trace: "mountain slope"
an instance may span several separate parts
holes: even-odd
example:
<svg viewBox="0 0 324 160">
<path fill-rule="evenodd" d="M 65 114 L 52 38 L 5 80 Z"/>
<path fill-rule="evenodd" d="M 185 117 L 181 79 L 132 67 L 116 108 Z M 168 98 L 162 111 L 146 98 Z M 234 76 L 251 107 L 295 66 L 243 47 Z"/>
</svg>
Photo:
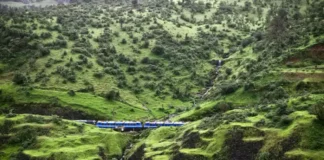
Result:
<svg viewBox="0 0 324 160">
<path fill-rule="evenodd" d="M 79 156 L 69 152 L 75 146 L 80 153 L 79 158 L 91 159 L 111 157 L 119 158 L 124 155 L 129 159 L 292 159 L 320 159 L 323 155 L 322 143 L 324 78 L 323 65 L 324 31 L 322 27 L 324 16 L 323 10 L 324 2 L 312 0 L 286 1 L 247 0 L 213 1 L 208 0 L 200 1 L 189 0 L 179 1 L 154 0 L 126 1 L 106 0 L 30 9 L 12 9 L 1 5 L 0 28 L 0 110 L 5 114 L 23 114 L 58 115 L 66 119 L 127 120 L 162 120 L 185 121 L 189 123 L 179 128 L 159 128 L 155 130 L 146 130 L 135 135 L 99 130 L 87 125 L 85 135 L 87 140 L 79 146 L 73 142 L 63 149 L 58 149 L 62 155 Z M 55 134 L 51 134 L 46 137 L 38 134 L 32 145 L 20 150 L 28 158 L 63 158 L 54 151 L 46 148 L 59 148 L 55 144 L 63 142 L 62 138 Z M 107 135 L 107 139 L 118 139 L 113 143 L 100 142 L 92 131 Z M 15 152 L 15 145 L 6 142 L 3 157 L 8 158 L 11 152 Z M 69 141 L 78 141 L 80 134 L 72 132 Z M 63 134 L 59 124 L 49 130 Z M 17 130 L 11 130 L 3 136 L 13 136 Z M 124 151 L 126 143 L 132 143 L 131 147 Z M 117 144 L 117 150 L 108 147 Z M 75 122 L 67 121 L 68 126 Z M 96 148 L 106 145 L 105 149 Z M 17 115 L 23 119 L 24 115 Z"/>
</svg>

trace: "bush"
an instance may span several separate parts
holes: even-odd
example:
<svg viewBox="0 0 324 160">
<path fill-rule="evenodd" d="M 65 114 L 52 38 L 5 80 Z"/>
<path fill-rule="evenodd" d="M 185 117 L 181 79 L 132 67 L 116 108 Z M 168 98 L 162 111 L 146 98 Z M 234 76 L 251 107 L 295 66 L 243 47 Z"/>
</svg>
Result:
<svg viewBox="0 0 324 160">
<path fill-rule="evenodd" d="M 164 47 L 160 46 L 155 46 L 152 50 L 151 52 L 154 54 L 158 55 L 162 55 L 165 54 L 165 50 Z"/>
<path fill-rule="evenodd" d="M 324 102 L 322 102 L 324 101 L 320 102 L 316 104 L 312 107 L 312 111 L 314 115 L 315 114 L 318 120 L 322 122 L 324 122 Z"/>
<path fill-rule="evenodd" d="M 103 77 L 105 75 L 101 72 L 95 72 L 93 75 L 94 77 L 99 78 L 99 79 Z"/>
<path fill-rule="evenodd" d="M 268 160 L 272 159 L 271 156 L 272 154 L 268 152 L 263 152 L 259 153 L 259 154 L 257 158 L 257 160 Z"/>
<path fill-rule="evenodd" d="M 49 55 L 51 52 L 48 48 L 44 47 L 40 47 L 42 48 L 39 48 L 39 51 L 42 57 Z"/>
<path fill-rule="evenodd" d="M 232 73 L 232 69 L 228 68 L 225 69 L 227 70 L 225 70 L 227 75 L 231 75 Z"/>
<path fill-rule="evenodd" d="M 298 82 L 295 88 L 296 90 L 300 90 L 309 88 L 308 84 L 303 81 L 299 81 L 301 82 Z"/>
<path fill-rule="evenodd" d="M 123 44 L 127 44 L 127 43 L 126 39 L 122 39 L 121 43 Z"/>
<path fill-rule="evenodd" d="M 290 123 L 294 120 L 290 118 L 286 115 L 285 115 L 281 117 L 280 120 L 279 125 L 282 126 L 286 126 L 290 124 L 292 124 Z"/>
<path fill-rule="evenodd" d="M 30 144 L 36 141 L 36 136 L 37 134 L 35 130 L 29 127 L 26 127 L 18 131 L 15 135 L 16 136 L 14 136 L 9 139 L 9 143 L 16 144 L 14 143 L 24 144 L 28 144 L 26 143 Z"/>
<path fill-rule="evenodd" d="M 68 95 L 73 96 L 75 96 L 76 95 L 74 91 L 73 90 L 69 90 L 68 93 Z"/>
<path fill-rule="evenodd" d="M 234 93 L 239 87 L 240 86 L 236 83 L 233 82 L 231 83 L 232 82 L 223 84 L 220 86 L 221 92 L 223 95 Z"/>
<path fill-rule="evenodd" d="M 0 134 L 8 134 L 11 128 L 13 127 L 14 123 L 14 122 L 9 120 L 5 120 L 1 126 L 0 124 Z"/>
<path fill-rule="evenodd" d="M 247 91 L 248 91 L 255 88 L 255 86 L 253 82 L 248 81 L 248 83 L 247 81 L 244 85 L 244 90 Z"/>
<path fill-rule="evenodd" d="M 29 80 L 29 78 L 25 75 L 21 73 L 17 73 L 14 75 L 13 82 L 17 85 L 24 85 L 28 84 Z"/>
<path fill-rule="evenodd" d="M 132 41 L 133 41 L 134 45 L 135 44 L 138 42 L 138 38 L 136 37 L 134 37 Z"/>
<path fill-rule="evenodd" d="M 56 124 L 61 124 L 62 120 L 62 118 L 56 115 L 54 115 L 51 117 L 51 121 Z"/>
<path fill-rule="evenodd" d="M 142 47 L 145 48 L 149 48 L 149 41 L 146 40 L 143 45 Z"/>
<path fill-rule="evenodd" d="M 278 100 L 276 106 L 278 107 L 275 111 L 276 115 L 280 116 L 283 115 L 287 115 L 291 113 L 289 112 L 291 111 L 287 110 L 288 105 L 287 107 L 287 102 L 283 100 L 279 101 Z"/>
<path fill-rule="evenodd" d="M 120 94 L 119 91 L 116 91 L 112 90 L 110 91 L 105 94 L 105 98 L 108 100 L 116 100 L 120 98 Z"/>
<path fill-rule="evenodd" d="M 26 122 L 31 123 L 37 123 L 41 124 L 45 123 L 45 118 L 44 118 L 40 116 L 37 116 L 29 115 L 25 117 Z"/>
<path fill-rule="evenodd" d="M 52 34 L 49 32 L 45 32 L 41 33 L 40 37 L 43 39 L 47 39 L 52 37 Z"/>
<path fill-rule="evenodd" d="M 253 38 L 249 37 L 251 38 L 247 38 L 241 41 L 241 44 L 243 48 L 247 47 L 249 45 L 253 42 Z"/>
</svg>

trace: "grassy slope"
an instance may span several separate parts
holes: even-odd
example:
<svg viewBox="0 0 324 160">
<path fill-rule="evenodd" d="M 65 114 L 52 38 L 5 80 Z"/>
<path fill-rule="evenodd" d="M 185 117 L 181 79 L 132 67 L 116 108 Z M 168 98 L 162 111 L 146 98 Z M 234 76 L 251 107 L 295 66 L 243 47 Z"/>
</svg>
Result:
<svg viewBox="0 0 324 160">
<path fill-rule="evenodd" d="M 104 113 L 104 115 L 109 115 L 111 111 L 120 106 L 124 107 L 120 112 L 114 119 L 122 119 L 126 117 L 123 114 L 127 115 L 132 108 L 137 108 L 134 117 L 139 117 L 143 118 L 147 116 L 143 110 L 143 104 L 152 111 L 154 117 L 160 117 L 168 115 L 160 110 L 160 108 L 172 113 L 179 109 L 183 110 L 191 107 L 191 103 L 172 99 L 170 94 L 162 98 L 154 97 L 154 91 L 145 88 L 143 93 L 136 95 L 128 88 L 118 89 L 121 95 L 122 99 L 126 104 L 121 104 L 118 102 L 104 103 L 101 98 L 94 98 L 86 103 L 79 99 L 91 97 L 91 95 L 83 94 L 77 94 L 76 98 L 70 99 L 64 92 L 71 90 L 76 90 L 84 88 L 84 82 L 86 81 L 93 85 L 96 95 L 118 88 L 116 84 L 117 80 L 112 76 L 106 74 L 101 80 L 92 76 L 95 71 L 101 71 L 104 69 L 97 64 L 95 58 L 88 58 L 95 65 L 90 69 L 84 69 L 76 73 L 77 79 L 77 83 L 62 83 L 63 79 L 59 75 L 53 74 L 58 66 L 62 66 L 72 58 L 76 61 L 78 58 L 78 54 L 72 54 L 71 51 L 74 41 L 68 40 L 68 44 L 67 48 L 61 49 L 52 49 L 49 56 L 37 59 L 35 66 L 36 70 L 31 68 L 26 64 L 21 69 L 22 72 L 29 72 L 33 80 L 40 70 L 44 68 L 44 73 L 50 76 L 49 82 L 45 83 L 33 83 L 33 86 L 42 89 L 33 91 L 32 95 L 41 95 L 42 91 L 49 93 L 48 97 L 58 97 L 64 103 L 82 105 L 83 109 L 92 109 L 97 112 Z M 126 55 L 130 58 L 134 58 L 139 62 L 145 57 L 154 58 L 158 59 L 168 66 L 168 62 L 161 58 L 150 53 L 155 43 L 156 39 L 150 40 L 150 47 L 147 49 L 139 48 L 140 43 L 136 44 L 132 44 L 132 40 L 126 32 L 122 31 L 119 23 L 111 23 L 110 26 L 111 31 L 120 33 L 118 37 L 114 36 L 111 44 L 115 46 L 118 53 L 122 53 Z M 157 17 L 157 23 L 162 24 L 164 29 L 176 39 L 182 40 L 187 33 L 189 37 L 196 38 L 199 28 L 203 31 L 210 31 L 203 25 L 197 25 L 182 20 L 178 14 L 174 14 L 171 19 Z M 201 90 L 201 87 L 196 86 L 187 76 L 191 73 L 182 72 L 180 76 L 173 75 L 170 71 L 166 71 L 166 75 L 173 77 L 179 88 L 184 88 L 185 83 L 193 86 L 190 93 L 195 94 Z M 87 27 L 93 38 L 89 40 L 95 50 L 98 48 L 98 43 L 93 40 L 103 33 L 103 28 L 99 28 Z M 234 30 L 234 29 L 227 27 L 227 21 L 222 24 L 214 24 L 209 28 L 216 27 L 219 32 L 225 29 L 229 30 L 231 34 L 236 34 L 245 37 L 247 33 Z M 205 61 L 200 61 L 201 65 L 197 67 L 197 74 L 208 74 L 214 67 Z M 203 14 L 198 13 L 193 16 L 198 21 L 203 21 L 205 16 L 208 18 L 217 10 L 218 1 L 214 7 Z M 126 78 L 128 83 L 132 84 L 131 80 L 142 75 L 155 77 L 151 73 L 140 72 L 133 75 L 126 74 Z M 151 14 L 147 11 L 143 12 L 138 12 L 134 10 L 134 16 L 124 12 L 122 17 L 127 18 Z M 141 24 L 144 30 L 134 34 L 134 37 L 141 37 L 141 33 L 149 32 L 149 26 L 154 24 L 153 22 L 148 24 Z M 57 31 L 51 31 L 52 37 L 41 42 L 43 43 L 54 42 L 59 34 Z M 55 64 L 48 68 L 43 66 L 51 59 L 58 60 L 62 60 L 63 62 Z M 103 20 L 104 15 L 110 16 L 110 13 L 105 13 L 91 17 L 92 19 Z M 226 52 L 230 42 L 225 39 L 220 41 Z M 52 25 L 57 25 L 55 16 L 45 19 Z M 38 28 L 32 31 L 39 35 L 49 30 Z M 182 25 L 178 28 L 171 20 L 179 19 Z M 183 8 L 183 14 L 189 17 L 191 16 L 189 9 Z M 243 59 L 250 58 L 255 58 L 255 55 L 249 54 L 249 56 L 245 55 L 237 58 Z M 141 52 L 141 54 L 134 53 L 131 47 L 138 48 Z M 210 59 L 216 59 L 220 56 L 212 52 Z M 134 22 L 124 23 L 124 27 L 133 26 Z M 62 59 L 61 56 L 64 51 L 67 51 L 68 55 Z M 43 98 L 37 99 L 38 96 L 34 96 L 34 101 L 43 101 Z M 83 7 L 71 7 L 81 12 Z M 126 45 L 120 43 L 123 38 L 128 42 Z M 40 22 L 36 19 L 33 23 L 41 26 Z M 121 65 L 121 69 L 126 70 L 127 65 Z M 7 83 L 3 77 L 0 82 Z M 139 63 L 137 68 L 145 66 Z M 139 85 L 143 86 L 144 82 L 140 81 Z M 245 4 L 241 2 L 237 4 L 241 6 Z M 175 38 L 179 34 L 183 38 Z M 11 25 L 11 21 L 8 21 L 7 25 Z M 180 4 L 175 6 L 180 9 Z M 249 27 L 255 27 L 252 23 Z M 29 27 L 32 23 L 27 22 Z M 244 50 L 249 53 L 248 49 Z M 237 70 L 236 74 L 241 70 Z M 236 63 L 234 58 L 233 63 Z M 48 90 L 55 90 L 53 92 Z M 232 4 L 234 1 L 230 1 Z"/>
<path fill-rule="evenodd" d="M 4 116 L 0 116 L 0 125 L 3 125 L 4 121 L 10 121 L 14 123 L 9 134 L 9 141 L 15 137 L 18 133 L 27 128 L 31 128 L 36 131 L 37 137 L 36 142 L 26 148 L 24 148 L 23 153 L 32 158 L 48 158 L 55 155 L 55 159 L 88 159 L 99 158 L 99 147 L 104 148 L 104 152 L 108 157 L 121 156 L 123 151 L 130 139 L 130 135 L 125 134 L 105 129 L 100 129 L 94 126 L 66 120 L 64 120 L 58 124 L 53 121 L 53 117 L 36 116 L 39 118 L 43 118 L 45 122 L 40 123 L 38 122 L 29 122 L 26 117 L 31 115 L 19 115 L 12 118 L 5 118 Z M 18 153 L 22 145 L 18 143 L 10 143 L 6 144 L 2 144 L 2 148 L 3 154 L 0 155 L 0 159 L 8 159 L 9 156 L 14 153 Z M 49 130 L 49 133 L 43 134 L 42 130 Z"/>
<path fill-rule="evenodd" d="M 219 153 L 224 150 L 225 141 L 229 138 L 227 134 L 234 128 L 240 128 L 244 130 L 248 133 L 242 139 L 244 142 L 263 141 L 264 144 L 260 152 L 274 152 L 275 149 L 282 150 L 276 147 L 280 144 L 291 136 L 296 134 L 301 137 L 302 141 L 298 143 L 295 149 L 285 153 L 285 156 L 292 157 L 301 156 L 305 158 L 315 159 L 319 159 L 323 153 L 323 150 L 312 149 L 308 149 L 314 147 L 308 142 L 312 139 L 319 138 L 322 134 L 320 131 L 322 126 L 315 121 L 315 117 L 304 111 L 297 111 L 288 116 L 293 119 L 293 123 L 284 128 L 277 128 L 255 127 L 255 123 L 262 119 L 267 119 L 262 115 L 260 114 L 256 116 L 246 118 L 247 122 L 233 122 L 229 124 L 224 123 L 218 127 L 212 130 L 203 130 L 195 128 L 200 124 L 200 121 L 196 121 L 188 124 L 180 128 L 173 128 L 169 129 L 165 128 L 161 128 L 151 131 L 148 137 L 140 141 L 130 152 L 131 154 L 138 147 L 143 144 L 145 144 L 145 157 L 155 159 L 170 159 L 175 152 L 174 147 L 176 146 L 180 146 L 179 152 L 190 156 L 199 155 L 211 160 L 213 155 Z M 202 140 L 205 144 L 197 148 L 188 148 L 182 147 L 186 136 L 183 134 L 188 131 L 191 132 L 198 132 Z M 265 136 L 260 136 L 255 132 L 252 131 L 253 128 L 264 132 Z M 205 132 L 212 132 L 211 136 L 205 137 Z M 320 145 L 322 141 L 320 141 L 315 145 Z M 307 128 L 307 131 L 302 131 Z"/>
<path fill-rule="evenodd" d="M 247 117 L 245 122 L 235 121 L 228 124 L 225 122 L 216 128 L 212 128 L 204 130 L 196 129 L 202 121 L 194 121 L 181 128 L 173 128 L 169 129 L 161 128 L 151 131 L 148 137 L 142 139 L 133 147 L 133 151 L 142 144 L 146 144 L 145 153 L 145 157 L 155 159 L 170 159 L 174 150 L 173 146 L 180 146 L 179 152 L 189 155 L 201 155 L 207 158 L 211 159 L 215 153 L 220 153 L 224 148 L 224 142 L 228 139 L 227 134 L 232 128 L 237 127 L 247 130 L 251 128 L 255 128 L 264 132 L 265 136 L 253 135 L 243 137 L 243 142 L 259 141 L 263 141 L 264 144 L 260 152 L 265 153 L 271 153 L 275 148 L 280 149 L 277 145 L 294 134 L 300 134 L 302 141 L 297 146 L 290 151 L 286 152 L 285 156 L 294 158 L 300 156 L 305 159 L 320 159 L 323 155 L 323 150 L 315 148 L 321 144 L 321 135 L 322 126 L 316 122 L 314 116 L 305 111 L 296 111 L 288 116 L 293 120 L 291 124 L 283 127 L 255 127 L 256 123 L 263 119 L 267 122 L 271 120 L 265 117 L 266 112 L 260 112 L 255 116 L 251 117 Z M 134 96 L 131 92 L 122 89 L 121 93 L 126 101 L 134 106 L 126 106 L 118 102 L 106 102 L 101 98 L 85 93 L 77 93 L 76 97 L 70 98 L 65 91 L 47 91 L 56 87 L 56 81 L 52 80 L 47 86 L 31 91 L 32 101 L 39 101 L 44 93 L 48 94 L 48 97 L 54 96 L 59 98 L 61 103 L 70 105 L 77 104 L 89 109 L 93 112 L 98 112 L 109 116 L 112 108 L 118 106 L 124 106 L 113 119 L 127 119 L 127 113 L 140 118 L 151 116 L 142 107 L 143 102 L 148 102 L 147 106 L 153 109 L 153 113 L 159 117 L 165 115 L 157 111 L 160 105 L 164 107 L 169 105 L 182 106 L 190 106 L 190 103 L 184 103 L 169 97 L 165 100 L 151 96 L 153 91 L 147 90 L 142 94 Z M 242 87 L 235 92 L 225 97 L 224 101 L 248 107 L 248 105 L 254 104 L 260 101 L 258 93 L 245 92 Z M 245 71 L 245 67 L 237 67 L 236 62 L 240 60 L 256 59 L 256 55 L 252 53 L 252 47 L 247 47 L 244 54 L 236 53 L 231 56 L 222 68 L 237 68 L 233 74 L 236 75 L 241 72 Z M 142 55 L 133 54 L 129 46 L 120 44 L 121 39 L 124 38 L 130 43 L 131 41 L 125 33 L 121 33 L 119 38 L 114 38 L 113 43 L 118 50 L 131 57 L 135 57 L 138 61 L 145 56 L 157 58 L 150 54 L 150 50 L 142 50 Z M 285 79 L 284 73 L 297 70 L 295 68 L 288 68 L 285 66 L 279 66 L 279 68 L 274 68 L 271 74 L 256 81 L 256 85 L 264 85 L 277 80 L 281 80 Z M 184 133 L 189 130 L 192 132 L 198 132 L 205 143 L 202 147 L 190 148 L 181 147 L 183 142 Z M 192 110 L 181 114 L 173 118 L 174 121 L 188 117 L 203 115 L 219 102 L 211 100 L 212 101 L 200 103 L 200 109 Z M 185 26 L 178 28 L 170 22 L 158 19 L 159 23 L 164 23 L 164 27 L 174 36 L 178 33 L 184 35 L 195 36 L 198 26 L 190 28 Z M 291 91 L 294 96 L 290 98 L 288 104 L 291 108 L 296 107 L 296 104 L 309 106 L 320 100 L 324 96 L 321 94 L 310 94 L 310 99 L 306 101 L 301 101 L 302 96 L 297 95 L 296 91 Z M 106 75 L 103 79 L 99 80 L 92 78 L 85 78 L 89 81 L 94 84 L 97 94 L 114 86 L 114 79 Z M 40 136 L 43 151 L 27 150 L 26 153 L 36 156 L 46 155 L 50 154 L 46 150 L 47 145 L 51 146 L 53 142 Z M 312 79 L 313 65 L 307 62 L 307 66 L 302 68 L 297 69 L 305 74 L 306 72 L 308 77 L 302 80 L 309 81 L 322 82 L 323 79 Z M 85 145 L 77 148 L 88 157 L 95 153 L 94 146 L 90 145 Z M 73 84 L 61 85 L 60 89 L 77 89 L 83 86 L 81 83 Z M 47 61 L 48 57 L 37 61 L 37 66 L 43 66 Z M 52 51 L 51 57 L 59 58 L 59 54 L 63 51 Z M 77 75 L 84 77 L 92 77 L 92 72 L 91 71 Z M 19 101 L 26 102 L 31 98 L 20 95 Z M 112 30 L 121 32 L 118 23 L 112 26 Z M 94 35 L 97 36 L 103 31 L 92 29 L 95 31 Z M 135 108 L 135 113 L 129 113 L 130 107 Z M 203 136 L 207 132 L 212 132 L 212 136 Z M 225 49 L 228 50 L 227 42 L 223 41 Z M 216 25 L 219 30 L 223 29 L 223 25 Z M 197 19 L 201 19 L 204 15 L 196 15 Z M 301 50 L 306 48 L 309 44 L 301 46 Z M 287 86 L 288 90 L 295 90 L 291 86 Z M 301 79 L 296 79 L 291 82 L 295 83 Z M 244 108 L 236 111 L 240 112 L 245 110 Z M 185 9 L 184 14 L 190 15 Z M 96 47 L 96 42 L 90 42 Z M 317 73 L 322 73 L 322 71 L 314 71 Z M 316 44 L 313 40 L 309 43 Z M 76 56 L 69 53 L 69 56 Z M 127 75 L 127 78 L 133 77 Z M 228 111 L 227 114 L 234 111 Z M 74 136 L 68 138 L 74 139 Z M 53 139 L 59 142 L 59 139 Z M 91 101 L 85 100 L 86 99 L 91 99 Z M 118 150 L 113 152 L 119 153 Z M 99 68 L 95 64 L 95 68 Z M 54 71 L 50 69 L 49 72 Z M 9 151 L 13 149 L 9 148 Z"/>
</svg>

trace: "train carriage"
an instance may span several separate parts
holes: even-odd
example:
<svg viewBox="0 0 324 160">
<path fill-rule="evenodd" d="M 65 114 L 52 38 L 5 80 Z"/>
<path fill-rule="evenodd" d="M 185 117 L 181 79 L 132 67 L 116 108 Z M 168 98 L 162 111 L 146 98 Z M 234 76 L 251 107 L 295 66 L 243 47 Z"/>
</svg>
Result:
<svg viewBox="0 0 324 160">
<path fill-rule="evenodd" d="M 173 122 L 167 121 L 145 122 L 144 123 L 137 121 L 97 121 L 97 122 L 94 120 L 76 120 L 76 121 L 95 125 L 99 128 L 109 128 L 119 130 L 125 131 L 123 130 L 137 130 L 150 128 L 167 127 L 179 127 L 185 124 L 184 122 Z"/>
</svg>

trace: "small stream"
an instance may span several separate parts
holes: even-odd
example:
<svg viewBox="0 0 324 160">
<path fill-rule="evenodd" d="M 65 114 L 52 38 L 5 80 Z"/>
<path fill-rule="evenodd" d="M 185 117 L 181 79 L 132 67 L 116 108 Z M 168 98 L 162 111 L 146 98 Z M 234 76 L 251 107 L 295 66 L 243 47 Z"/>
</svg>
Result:
<svg viewBox="0 0 324 160">
<path fill-rule="evenodd" d="M 216 79 L 216 76 L 217 77 L 219 73 L 219 69 L 221 68 L 222 64 L 222 60 L 218 60 L 218 62 L 215 69 L 215 74 L 216 72 L 215 77 L 211 78 L 214 79 L 212 80 Z M 202 100 L 209 92 L 213 87 L 213 83 L 212 81 L 210 87 L 209 86 L 207 90 L 201 97 Z"/>
</svg>

